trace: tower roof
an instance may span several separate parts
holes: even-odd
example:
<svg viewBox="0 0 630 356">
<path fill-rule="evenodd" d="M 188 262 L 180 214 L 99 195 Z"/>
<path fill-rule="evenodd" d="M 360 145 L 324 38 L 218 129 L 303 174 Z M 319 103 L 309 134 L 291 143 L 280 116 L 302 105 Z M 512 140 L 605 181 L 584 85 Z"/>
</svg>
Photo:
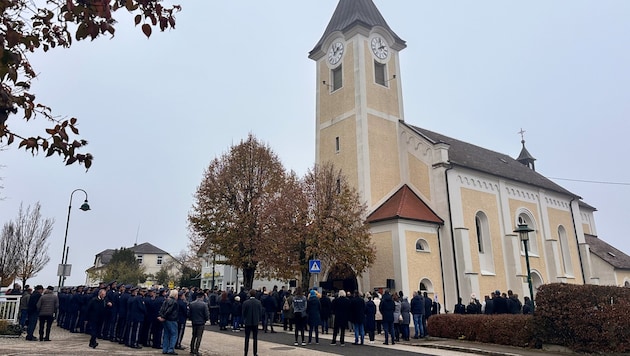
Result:
<svg viewBox="0 0 630 356">
<path fill-rule="evenodd" d="M 428 207 L 425 202 L 413 192 L 407 185 L 404 185 L 384 203 L 368 216 L 366 220 L 371 223 L 394 219 L 405 219 L 433 223 L 443 225 L 444 221 Z"/>
<path fill-rule="evenodd" d="M 405 48 L 406 44 L 389 26 L 375 5 L 372 0 L 340 0 L 334 13 L 324 33 L 318 42 L 309 53 L 309 56 L 320 50 L 325 39 L 333 32 L 338 31 L 344 33 L 357 26 L 362 26 L 369 30 L 377 26 L 383 27 L 391 34 L 399 48 L 400 49 Z"/>
</svg>

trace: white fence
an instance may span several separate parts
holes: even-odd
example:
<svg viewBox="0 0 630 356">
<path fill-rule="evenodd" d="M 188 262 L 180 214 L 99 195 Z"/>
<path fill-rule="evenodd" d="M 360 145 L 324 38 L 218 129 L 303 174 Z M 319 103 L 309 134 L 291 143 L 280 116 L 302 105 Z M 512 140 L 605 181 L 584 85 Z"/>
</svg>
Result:
<svg viewBox="0 0 630 356">
<path fill-rule="evenodd" d="M 18 321 L 19 307 L 19 302 L 20 296 L 0 296 L 0 320 L 8 320 L 15 323 Z"/>
</svg>

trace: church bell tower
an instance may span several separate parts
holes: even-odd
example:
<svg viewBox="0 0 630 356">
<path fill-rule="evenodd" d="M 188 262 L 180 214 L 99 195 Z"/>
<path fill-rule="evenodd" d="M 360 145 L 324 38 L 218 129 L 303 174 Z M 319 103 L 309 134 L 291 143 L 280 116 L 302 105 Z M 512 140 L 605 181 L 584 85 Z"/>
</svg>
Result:
<svg viewBox="0 0 630 356">
<path fill-rule="evenodd" d="M 316 86 L 316 164 L 331 162 L 346 175 L 350 184 L 354 185 L 370 211 L 401 183 L 401 158 L 398 137 L 399 121 L 404 120 L 399 59 L 399 52 L 406 47 L 405 43 L 388 25 L 372 0 L 340 0 L 323 35 L 309 54 L 309 58 L 316 62 L 317 79 Z"/>
</svg>

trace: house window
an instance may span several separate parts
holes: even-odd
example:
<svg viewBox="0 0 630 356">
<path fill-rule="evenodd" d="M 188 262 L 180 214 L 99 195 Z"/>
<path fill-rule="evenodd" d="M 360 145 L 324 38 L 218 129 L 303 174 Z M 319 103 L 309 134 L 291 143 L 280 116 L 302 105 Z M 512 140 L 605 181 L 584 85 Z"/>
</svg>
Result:
<svg viewBox="0 0 630 356">
<path fill-rule="evenodd" d="M 343 84 L 342 77 L 342 65 L 340 65 L 336 68 L 332 69 L 332 83 L 333 83 L 332 87 L 332 91 L 335 91 L 341 88 Z"/>
<path fill-rule="evenodd" d="M 483 239 L 481 221 L 479 216 L 478 214 L 475 218 L 476 228 L 477 238 L 478 252 L 482 253 L 484 252 L 483 243 Z"/>
<path fill-rule="evenodd" d="M 335 139 L 335 152 L 338 153 L 339 153 L 340 149 L 340 139 L 341 138 L 337 137 Z"/>
<path fill-rule="evenodd" d="M 136 257 L 138 264 L 142 264 L 143 262 L 143 255 L 137 255 Z"/>
<path fill-rule="evenodd" d="M 158 255 L 157 258 L 157 265 L 162 265 L 163 260 L 163 256 L 162 255 Z"/>
<path fill-rule="evenodd" d="M 386 66 L 385 64 L 374 61 L 375 82 L 380 85 L 387 86 L 386 77 Z"/>
<path fill-rule="evenodd" d="M 337 194 L 340 194 L 341 192 L 341 180 L 338 178 L 336 181 L 336 190 Z"/>
</svg>

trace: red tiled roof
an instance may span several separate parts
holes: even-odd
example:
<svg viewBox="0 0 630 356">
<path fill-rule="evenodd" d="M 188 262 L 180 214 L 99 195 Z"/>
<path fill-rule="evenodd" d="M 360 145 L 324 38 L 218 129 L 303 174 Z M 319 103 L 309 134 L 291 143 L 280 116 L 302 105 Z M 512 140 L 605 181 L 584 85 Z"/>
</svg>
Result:
<svg viewBox="0 0 630 356">
<path fill-rule="evenodd" d="M 445 222 L 431 210 L 407 185 L 404 185 L 384 203 L 367 217 L 367 222 L 371 223 L 393 219 L 406 219 L 418 221 L 434 223 L 442 225 Z"/>
</svg>

